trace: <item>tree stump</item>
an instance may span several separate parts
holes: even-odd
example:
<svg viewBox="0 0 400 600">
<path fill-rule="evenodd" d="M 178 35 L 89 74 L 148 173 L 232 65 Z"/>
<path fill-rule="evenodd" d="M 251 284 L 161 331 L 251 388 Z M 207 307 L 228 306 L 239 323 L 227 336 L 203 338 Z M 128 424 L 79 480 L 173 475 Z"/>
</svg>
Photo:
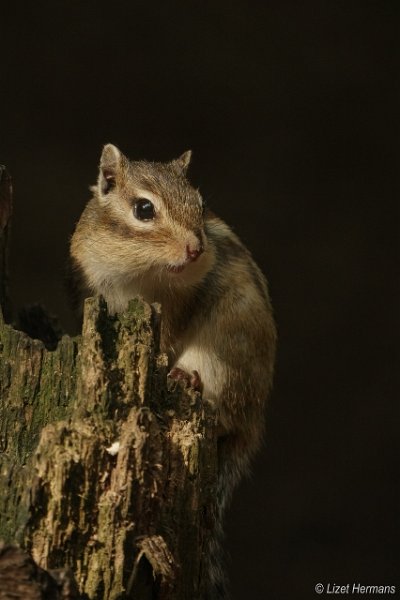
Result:
<svg viewBox="0 0 400 600">
<path fill-rule="evenodd" d="M 0 552 L 0 598 L 80 598 L 101 600 L 163 598 L 180 600 L 205 597 L 207 588 L 207 555 L 214 528 L 216 510 L 217 450 L 214 413 L 197 392 L 167 379 L 167 359 L 159 350 L 161 308 L 133 298 L 126 313 L 112 316 L 102 298 L 88 298 L 85 303 L 82 334 L 74 338 L 64 335 L 53 350 L 48 350 L 43 342 L 15 329 L 0 317 L 0 538 L 7 544 L 17 544 L 33 558 L 34 563 L 18 558 L 20 551 L 4 545 Z M 1 172 L 0 205 L 0 299 L 8 314 L 6 287 L 7 235 L 11 210 L 11 184 L 4 168 Z M 34 595 L 15 595 L 22 576 L 19 567 L 5 577 L 1 565 L 11 563 L 24 564 L 27 580 L 36 585 L 44 570 L 55 586 L 45 585 Z M 15 594 L 7 596 L 7 584 Z"/>
</svg>

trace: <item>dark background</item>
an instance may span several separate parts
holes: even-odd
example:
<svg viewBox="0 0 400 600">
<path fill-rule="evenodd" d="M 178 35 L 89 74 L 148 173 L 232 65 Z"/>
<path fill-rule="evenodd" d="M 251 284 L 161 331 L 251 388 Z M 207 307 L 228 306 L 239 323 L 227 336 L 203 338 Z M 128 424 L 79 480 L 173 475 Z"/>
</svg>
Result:
<svg viewBox="0 0 400 600">
<path fill-rule="evenodd" d="M 15 202 L 11 259 L 13 300 L 16 306 L 40 300 L 70 326 L 62 282 L 68 239 L 88 197 L 88 186 L 94 182 L 102 143 L 114 142 L 132 158 L 169 159 L 192 147 L 194 154 L 191 175 L 212 208 L 238 232 L 268 276 L 279 329 L 279 348 L 275 388 L 268 412 L 268 435 L 251 480 L 241 483 L 228 516 L 227 538 L 233 599 L 315 599 L 314 585 L 319 582 L 399 586 L 398 397 L 395 393 L 399 323 L 395 306 L 398 302 L 398 214 L 394 176 L 395 97 L 397 73 L 394 60 L 399 42 L 398 1 L 339 1 L 287 2 L 169 1 L 152 3 L 133 0 L 129 2 L 15 2 L 2 9 L 0 24 L 0 162 L 7 164 L 14 178 Z"/>
</svg>

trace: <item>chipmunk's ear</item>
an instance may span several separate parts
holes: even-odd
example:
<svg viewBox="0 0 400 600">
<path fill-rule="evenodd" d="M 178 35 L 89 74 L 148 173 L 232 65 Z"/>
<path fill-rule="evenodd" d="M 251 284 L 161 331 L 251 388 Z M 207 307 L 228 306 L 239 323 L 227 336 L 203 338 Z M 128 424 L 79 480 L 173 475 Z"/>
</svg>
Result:
<svg viewBox="0 0 400 600">
<path fill-rule="evenodd" d="M 192 152 L 193 151 L 189 150 L 185 152 L 178 158 L 171 162 L 175 170 L 180 173 L 186 174 L 189 165 L 191 160 Z"/>
<path fill-rule="evenodd" d="M 112 144 L 108 144 L 103 147 L 100 161 L 98 183 L 98 189 L 100 196 L 106 195 L 115 187 L 118 174 L 122 169 L 123 165 L 126 160 L 124 156 L 117 147 Z"/>
</svg>

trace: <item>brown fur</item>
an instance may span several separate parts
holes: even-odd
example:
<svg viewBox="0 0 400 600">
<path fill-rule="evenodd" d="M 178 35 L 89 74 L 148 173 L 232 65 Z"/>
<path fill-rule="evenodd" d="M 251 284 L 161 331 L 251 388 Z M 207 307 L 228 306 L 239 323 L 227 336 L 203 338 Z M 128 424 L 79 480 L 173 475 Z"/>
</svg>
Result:
<svg viewBox="0 0 400 600">
<path fill-rule="evenodd" d="M 219 504 L 220 516 L 235 484 L 249 468 L 250 459 L 259 448 L 264 432 L 264 406 L 272 381 L 276 335 L 266 281 L 250 254 L 230 228 L 208 210 L 203 214 L 201 195 L 187 182 L 186 171 L 190 157 L 187 152 L 179 159 L 170 163 L 129 162 L 114 146 L 107 145 L 102 153 L 98 186 L 83 213 L 71 241 L 71 256 L 83 284 L 82 295 L 102 293 L 112 311 L 124 310 L 130 297 L 140 293 L 147 302 L 159 301 L 162 305 L 163 319 L 161 340 L 163 349 L 168 355 L 171 368 L 177 367 L 189 372 L 198 370 L 204 387 L 204 397 L 214 404 L 219 415 L 220 453 Z M 132 208 L 139 197 L 150 198 L 156 208 L 156 219 L 146 223 L 140 222 L 133 216 Z M 210 568 L 215 587 L 210 597 L 224 597 L 223 573 L 211 560 Z M 188 261 L 187 247 L 204 250 L 195 262 Z M 180 273 L 171 272 L 171 267 L 183 267 Z M 110 181 L 115 187 L 104 193 Z"/>
</svg>

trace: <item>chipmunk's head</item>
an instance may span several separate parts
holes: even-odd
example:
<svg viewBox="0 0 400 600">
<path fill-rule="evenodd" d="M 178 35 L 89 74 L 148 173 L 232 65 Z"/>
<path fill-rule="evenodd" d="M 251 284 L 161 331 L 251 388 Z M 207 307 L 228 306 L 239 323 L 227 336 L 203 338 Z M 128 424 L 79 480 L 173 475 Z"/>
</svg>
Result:
<svg viewBox="0 0 400 600">
<path fill-rule="evenodd" d="M 95 280 L 143 281 L 143 288 L 150 281 L 168 285 L 190 285 L 200 280 L 209 269 L 213 259 L 212 251 L 208 246 L 204 230 L 205 207 L 200 193 L 189 184 L 186 175 L 192 152 L 186 152 L 177 159 L 167 163 L 130 162 L 115 145 L 108 144 L 104 148 L 101 156 L 97 186 L 93 187 L 94 197 L 83 215 L 84 231 L 80 222 L 71 244 L 71 253 L 79 262 L 90 282 L 91 287 L 96 289 Z"/>
</svg>

